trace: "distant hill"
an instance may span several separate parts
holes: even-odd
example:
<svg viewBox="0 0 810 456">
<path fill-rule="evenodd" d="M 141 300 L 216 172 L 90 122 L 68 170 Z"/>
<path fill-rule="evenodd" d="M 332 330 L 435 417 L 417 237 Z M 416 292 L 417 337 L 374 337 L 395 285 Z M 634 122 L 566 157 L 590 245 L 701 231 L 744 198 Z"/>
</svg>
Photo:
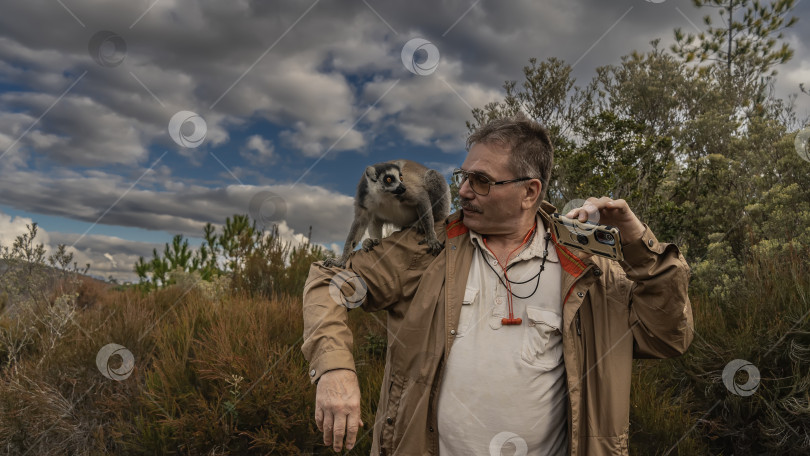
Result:
<svg viewBox="0 0 810 456">
<path fill-rule="evenodd" d="M 8 298 L 5 284 L 8 279 L 6 275 L 10 266 L 7 261 L 0 259 L 0 314 L 7 316 L 13 316 L 15 312 L 15 304 L 23 300 L 30 298 L 29 294 Z M 56 293 L 56 289 L 61 278 L 66 277 L 70 277 L 70 275 L 65 276 L 64 272 L 48 265 L 38 265 L 35 273 L 45 277 L 43 294 L 50 298 Z M 88 304 L 82 294 L 86 295 L 88 290 L 104 290 L 114 287 L 115 285 L 90 275 L 74 273 L 68 273 L 78 277 L 81 282 L 78 288 L 79 296 L 78 302 L 84 305 Z"/>
</svg>

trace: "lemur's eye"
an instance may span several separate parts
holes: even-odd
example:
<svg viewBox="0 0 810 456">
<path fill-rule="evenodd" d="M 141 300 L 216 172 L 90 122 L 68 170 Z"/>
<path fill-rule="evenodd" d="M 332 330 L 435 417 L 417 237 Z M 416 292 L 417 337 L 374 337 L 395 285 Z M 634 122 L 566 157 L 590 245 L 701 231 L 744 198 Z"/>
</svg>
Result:
<svg viewBox="0 0 810 456">
<path fill-rule="evenodd" d="M 387 176 L 385 180 L 386 183 L 389 184 L 394 180 L 389 176 Z"/>
</svg>

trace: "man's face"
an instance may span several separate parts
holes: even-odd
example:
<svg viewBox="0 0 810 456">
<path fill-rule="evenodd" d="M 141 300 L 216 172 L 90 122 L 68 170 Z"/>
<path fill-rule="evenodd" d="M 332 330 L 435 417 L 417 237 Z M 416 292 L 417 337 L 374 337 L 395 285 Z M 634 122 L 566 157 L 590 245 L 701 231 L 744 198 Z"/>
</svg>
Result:
<svg viewBox="0 0 810 456">
<path fill-rule="evenodd" d="M 513 183 L 491 186 L 489 192 L 486 196 L 479 195 L 472 191 L 467 179 L 459 189 L 459 196 L 464 215 L 464 224 L 472 230 L 481 234 L 494 235 L 509 233 L 513 231 L 521 213 L 521 202 L 524 192 L 523 186 L 519 183 Z M 509 149 L 495 144 L 484 144 L 476 143 L 471 147 L 466 159 L 460 168 L 466 171 L 475 171 L 483 174 L 493 181 L 509 180 L 519 178 L 524 176 L 514 176 L 508 168 Z"/>
</svg>

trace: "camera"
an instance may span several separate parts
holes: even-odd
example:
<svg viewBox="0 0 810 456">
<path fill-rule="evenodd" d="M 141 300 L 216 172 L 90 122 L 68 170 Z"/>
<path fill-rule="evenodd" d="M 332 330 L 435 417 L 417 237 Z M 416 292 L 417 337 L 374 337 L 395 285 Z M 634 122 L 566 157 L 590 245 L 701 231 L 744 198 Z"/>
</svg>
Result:
<svg viewBox="0 0 810 456">
<path fill-rule="evenodd" d="M 559 243 L 565 246 L 618 261 L 624 260 L 621 248 L 621 237 L 618 228 L 612 226 L 597 224 L 589 221 L 583 222 L 565 217 L 558 213 L 551 215 L 554 234 Z"/>
</svg>

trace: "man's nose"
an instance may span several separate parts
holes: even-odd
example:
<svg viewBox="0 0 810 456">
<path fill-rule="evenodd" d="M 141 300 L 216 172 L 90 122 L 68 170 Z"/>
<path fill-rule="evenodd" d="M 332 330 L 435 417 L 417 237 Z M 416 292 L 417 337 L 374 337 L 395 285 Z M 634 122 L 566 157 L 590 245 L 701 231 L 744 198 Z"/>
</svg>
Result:
<svg viewBox="0 0 810 456">
<path fill-rule="evenodd" d="M 475 198 L 476 194 L 472 190 L 470 186 L 469 179 L 465 179 L 459 188 L 459 195 L 466 199 L 470 200 Z"/>
</svg>

